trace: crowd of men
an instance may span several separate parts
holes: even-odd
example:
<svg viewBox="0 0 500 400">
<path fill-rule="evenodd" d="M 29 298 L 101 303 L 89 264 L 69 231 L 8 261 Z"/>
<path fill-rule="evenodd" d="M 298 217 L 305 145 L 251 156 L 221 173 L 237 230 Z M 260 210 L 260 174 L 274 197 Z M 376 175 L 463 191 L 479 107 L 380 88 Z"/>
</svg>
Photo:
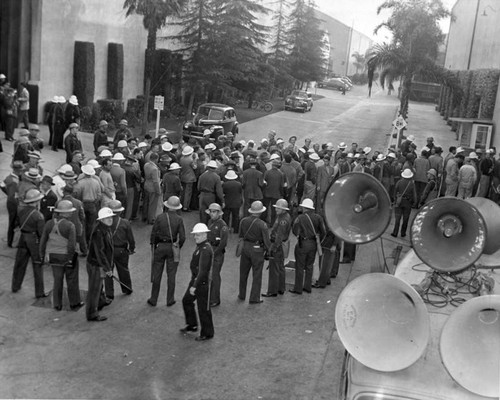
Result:
<svg viewBox="0 0 500 400">
<path fill-rule="evenodd" d="M 61 311 L 63 280 L 66 276 L 70 309 L 77 310 L 84 305 L 80 298 L 78 279 L 78 254 L 87 258 L 89 289 L 85 307 L 88 321 L 102 321 L 107 319 L 98 312 L 114 299 L 114 281 L 118 281 L 123 294 L 130 295 L 133 291 L 128 265 L 129 255 L 136 251 L 133 220 L 152 225 L 150 239 L 152 257 L 150 306 L 156 306 L 160 292 L 162 275 L 166 265 L 167 285 L 166 305 L 175 305 L 176 275 L 180 251 L 186 239 L 183 214 L 197 209 L 200 223 L 192 230 L 197 246 L 191 262 L 192 277 L 182 301 L 186 316 L 185 333 L 198 330 L 198 326 L 193 303 L 197 302 L 201 331 L 199 340 L 211 339 L 214 333 L 211 310 L 220 304 L 221 274 L 229 233 L 239 234 L 237 253 L 240 257 L 240 279 L 238 299 L 246 300 L 247 282 L 250 270 L 253 277 L 249 300 L 251 304 L 262 303 L 262 297 L 276 297 L 285 293 L 285 262 L 290 252 L 290 233 L 298 238 L 295 250 L 295 283 L 290 292 L 294 294 L 310 293 L 312 287 L 323 289 L 338 272 L 338 262 L 355 260 L 355 247 L 335 239 L 322 215 L 323 203 L 331 184 L 341 175 L 351 172 L 370 173 L 385 187 L 394 202 L 396 221 L 392 235 L 405 237 L 411 210 L 439 196 L 483 196 L 499 201 L 500 161 L 495 160 L 495 149 L 479 149 L 466 155 L 461 148 L 452 147 L 443 159 L 442 150 L 430 137 L 418 154 L 414 136 L 410 135 L 398 147 L 379 152 L 353 144 L 314 143 L 308 138 L 301 147 L 295 135 L 287 139 L 276 137 L 274 130 L 259 141 L 236 141 L 231 133 L 221 135 L 213 142 L 172 143 L 163 129 L 155 139 L 147 135 L 142 141 L 130 131 L 126 120 L 122 120 L 112 138 L 107 121 L 101 121 L 93 139 L 94 155 L 85 158 L 77 121 L 69 123 L 65 137 L 52 138 L 52 151 L 58 151 L 60 144 L 66 153 L 65 163 L 58 168 L 55 176 L 46 175 L 40 165 L 43 146 L 36 125 L 20 130 L 14 145 L 11 174 L 4 179 L 1 188 L 6 193 L 9 218 L 7 245 L 12 248 L 15 227 L 21 231 L 13 273 L 12 291 L 17 292 L 21 287 L 29 259 L 33 264 L 36 297 L 45 297 L 42 264 L 52 265 L 54 278 L 53 307 Z M 261 293 L 264 260 L 269 260 L 269 276 L 267 292 Z M 313 265 L 317 252 L 321 258 L 319 279 L 313 284 Z M 116 266 L 118 278 L 112 274 Z"/>
</svg>

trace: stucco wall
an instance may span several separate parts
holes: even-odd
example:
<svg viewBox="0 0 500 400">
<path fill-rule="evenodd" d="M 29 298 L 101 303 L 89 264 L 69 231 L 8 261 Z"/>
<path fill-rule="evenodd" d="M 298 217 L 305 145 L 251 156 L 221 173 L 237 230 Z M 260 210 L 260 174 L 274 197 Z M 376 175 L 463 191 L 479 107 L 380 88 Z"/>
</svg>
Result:
<svg viewBox="0 0 500 400">
<path fill-rule="evenodd" d="M 470 69 L 500 68 L 500 11 L 497 0 L 458 0 L 452 10 L 454 20 L 451 21 L 447 46 L 445 62 L 445 66 L 449 69 L 456 70 L 466 70 L 468 66 L 470 56 Z M 471 54 L 471 46 L 476 14 L 477 9 L 477 20 L 474 37 L 474 41 Z"/>
<path fill-rule="evenodd" d="M 55 95 L 63 95 L 67 98 L 72 94 L 73 86 L 73 69 L 74 41 L 84 41 L 93 42 L 95 47 L 95 87 L 94 102 L 99 99 L 106 98 L 107 54 L 107 47 L 109 42 L 122 43 L 124 47 L 124 87 L 123 94 L 124 100 L 143 94 L 144 53 L 146 46 L 146 31 L 143 27 L 141 16 L 132 16 L 126 19 L 122 0 L 39 0 L 44 2 L 41 11 L 41 31 L 40 74 L 38 83 L 40 87 L 40 119 L 42 106 Z"/>
</svg>

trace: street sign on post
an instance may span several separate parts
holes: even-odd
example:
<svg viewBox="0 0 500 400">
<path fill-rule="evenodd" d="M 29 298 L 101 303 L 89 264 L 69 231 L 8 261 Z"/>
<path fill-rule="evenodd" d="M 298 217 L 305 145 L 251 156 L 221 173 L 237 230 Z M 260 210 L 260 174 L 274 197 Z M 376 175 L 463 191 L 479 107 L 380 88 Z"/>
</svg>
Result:
<svg viewBox="0 0 500 400">
<path fill-rule="evenodd" d="M 155 131 L 155 139 L 157 136 L 159 131 L 160 119 L 160 113 L 164 108 L 164 97 L 162 96 L 155 96 L 154 103 L 154 109 L 157 110 L 156 128 Z"/>
<path fill-rule="evenodd" d="M 400 115 L 392 122 L 392 124 L 397 132 L 396 143 L 396 147 L 397 149 L 400 145 L 400 141 L 401 131 L 402 130 L 408 125 L 405 119 Z"/>
</svg>

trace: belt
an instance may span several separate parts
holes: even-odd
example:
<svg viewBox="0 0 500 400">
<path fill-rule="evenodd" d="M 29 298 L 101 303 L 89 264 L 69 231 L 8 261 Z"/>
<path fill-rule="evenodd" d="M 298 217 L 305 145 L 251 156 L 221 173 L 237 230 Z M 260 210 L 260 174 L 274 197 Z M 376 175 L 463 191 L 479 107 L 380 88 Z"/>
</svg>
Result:
<svg viewBox="0 0 500 400">
<path fill-rule="evenodd" d="M 114 248 L 127 249 L 128 247 L 128 245 L 119 246 L 115 245 Z"/>
</svg>

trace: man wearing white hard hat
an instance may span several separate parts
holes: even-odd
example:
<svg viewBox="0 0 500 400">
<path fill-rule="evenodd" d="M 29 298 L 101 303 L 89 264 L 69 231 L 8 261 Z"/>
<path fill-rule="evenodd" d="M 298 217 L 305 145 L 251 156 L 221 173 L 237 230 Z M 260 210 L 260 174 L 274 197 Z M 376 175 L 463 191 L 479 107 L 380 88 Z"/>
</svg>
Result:
<svg viewBox="0 0 500 400">
<path fill-rule="evenodd" d="M 198 167 L 196 160 L 197 160 L 197 156 L 194 153 L 194 149 L 190 146 L 186 145 L 182 150 L 181 156 L 179 160 L 179 165 L 181 166 L 180 177 L 181 182 L 184 189 L 181 199 L 184 211 L 189 211 L 191 202 L 193 190 L 193 186 L 196 182 L 197 178 L 195 171 Z"/>
<path fill-rule="evenodd" d="M 166 264 L 167 286 L 166 305 L 169 307 L 175 305 L 175 284 L 176 275 L 179 262 L 180 251 L 185 241 L 185 230 L 183 220 L 176 212 L 182 208 L 180 200 L 177 196 L 173 196 L 163 203 L 167 210 L 156 218 L 150 236 L 150 242 L 152 253 L 152 265 L 151 278 L 152 284 L 151 295 L 147 302 L 150 306 L 156 306 L 160 290 L 161 281 L 165 264 Z"/>
<path fill-rule="evenodd" d="M 44 218 L 39 209 L 40 202 L 43 196 L 37 189 L 31 189 L 26 192 L 24 200 L 25 206 L 18 208 L 18 219 L 20 227 L 20 234 L 13 271 L 11 289 L 13 293 L 18 292 L 21 288 L 25 276 L 27 265 L 31 258 L 33 268 L 34 278 L 35 297 L 40 298 L 49 296 L 44 292 L 44 286 L 42 262 L 39 251 L 39 240 L 42 234 L 45 223 Z"/>
<path fill-rule="evenodd" d="M 460 155 L 457 151 L 452 158 L 448 159 L 445 165 L 446 178 L 445 176 L 446 189 L 445 196 L 450 196 L 455 197 L 457 193 L 458 187 L 458 173 L 460 168 L 464 161 L 464 155 L 460 151 Z"/>
<path fill-rule="evenodd" d="M 182 194 L 182 185 L 180 179 L 180 172 L 181 168 L 179 164 L 174 161 L 169 167 L 168 171 L 164 175 L 162 179 L 163 196 L 163 200 L 165 201 L 172 196 L 176 196 L 180 198 Z"/>
<path fill-rule="evenodd" d="M 307 198 L 314 201 L 316 197 L 317 168 L 316 164 L 320 159 L 318 153 L 311 153 L 308 157 L 306 162 L 305 162 L 303 167 L 305 175 L 304 180 L 304 190 L 302 200 Z"/>
<path fill-rule="evenodd" d="M 208 240 L 208 234 L 210 231 L 206 225 L 202 223 L 198 223 L 193 228 L 192 234 L 196 243 L 196 248 L 194 252 L 190 263 L 191 277 L 187 290 L 183 298 L 183 308 L 185 316 L 186 326 L 180 330 L 184 334 L 197 331 L 200 324 L 200 335 L 194 339 L 201 342 L 213 338 L 214 334 L 214 329 L 211 310 L 209 302 L 211 287 L 211 280 L 213 260 L 213 250 Z M 197 305 L 199 325 L 195 310 L 194 301 Z"/>
<path fill-rule="evenodd" d="M 269 276 L 267 292 L 262 294 L 263 297 L 277 297 L 278 294 L 283 295 L 285 291 L 285 273 L 284 260 L 288 257 L 289 247 L 289 237 L 292 221 L 289 213 L 288 202 L 284 199 L 278 199 L 273 206 L 276 210 L 277 217 L 271 229 L 270 238 L 271 242 L 269 266 Z"/>
<path fill-rule="evenodd" d="M 240 219 L 239 215 L 242 204 L 242 185 L 238 178 L 237 172 L 229 168 L 224 176 L 224 183 L 223 181 L 222 186 L 224 197 L 224 202 L 225 206 L 223 209 L 224 214 L 223 218 L 227 225 L 232 227 L 232 233 L 238 233 Z"/>
<path fill-rule="evenodd" d="M 86 302 L 86 316 L 87 320 L 96 322 L 105 321 L 107 317 L 100 315 L 99 310 L 111 303 L 104 297 L 103 286 L 104 276 L 111 277 L 113 274 L 112 269 L 113 261 L 112 257 L 113 253 L 113 244 L 111 228 L 113 221 L 114 213 L 109 207 L 104 207 L 99 210 L 97 220 L 92 232 L 89 243 L 89 251 L 87 259 L 88 285 L 88 290 Z"/>
<path fill-rule="evenodd" d="M 207 223 L 209 218 L 206 213 L 206 211 L 211 203 L 220 203 L 224 208 L 224 197 L 222 189 L 222 183 L 220 177 L 217 173 L 217 164 L 214 160 L 210 160 L 206 166 L 206 171 L 199 177 L 197 186 L 199 193 L 199 204 L 200 222 Z"/>
<path fill-rule="evenodd" d="M 471 152 L 466 158 L 465 156 L 464 164 L 460 167 L 458 175 L 458 190 L 457 197 L 461 199 L 466 199 L 472 197 L 474 187 L 477 182 L 478 178 L 477 170 L 473 163 L 478 157 L 475 152 Z"/>
<path fill-rule="evenodd" d="M 115 193 L 116 199 L 120 201 L 124 207 L 127 207 L 127 188 L 126 175 L 125 171 L 122 166 L 126 159 L 124 155 L 120 152 L 118 152 L 113 155 L 112 160 L 113 163 L 110 172 L 112 178 L 115 186 Z M 126 148 L 126 141 L 125 146 Z"/>
<path fill-rule="evenodd" d="M 401 218 L 403 219 L 400 233 L 403 238 L 406 236 L 408 223 L 412 207 L 417 203 L 417 195 L 415 185 L 412 179 L 414 175 L 410 169 L 406 168 L 401 175 L 402 179 L 399 180 L 395 186 L 394 193 L 395 205 L 394 203 L 395 220 L 394 229 L 390 236 L 397 237 L 399 232 L 401 222 Z"/>
<path fill-rule="evenodd" d="M 75 95 L 71 95 L 65 108 L 65 114 L 64 112 L 66 126 L 69 127 L 70 124 L 75 123 L 79 124 L 81 115 L 80 108 L 77 97 Z"/>
<path fill-rule="evenodd" d="M 110 172 L 113 166 L 113 162 L 109 158 L 105 158 L 100 161 L 102 168 L 99 178 L 102 184 L 102 197 L 101 206 L 106 206 L 112 200 L 116 199 L 115 191 L 116 191 L 114 182 Z"/>
<path fill-rule="evenodd" d="M 248 275 L 251 269 L 253 277 L 249 301 L 250 304 L 257 304 L 262 303 L 261 295 L 262 279 L 262 271 L 264 263 L 264 253 L 271 248 L 271 244 L 269 236 L 269 230 L 266 223 L 260 218 L 262 214 L 266 209 L 263 205 L 261 201 L 254 201 L 248 211 L 250 216 L 242 218 L 239 229 L 239 238 L 242 242 L 242 246 L 240 262 L 240 270 L 239 291 L 238 298 L 244 302 L 246 296 Z"/>
<path fill-rule="evenodd" d="M 74 224 L 69 219 L 76 210 L 73 205 L 69 200 L 61 200 L 54 210 L 54 218 L 47 222 L 44 228 L 40 241 L 40 247 L 41 259 L 46 261 L 52 268 L 54 280 L 53 285 L 53 307 L 58 311 L 62 310 L 63 289 L 64 285 L 63 283 L 64 277 L 66 277 L 68 298 L 71 310 L 76 311 L 81 308 L 84 304 L 81 300 L 79 286 L 79 278 L 78 255 L 76 252 L 76 232 Z"/>
<path fill-rule="evenodd" d="M 322 217 L 314 212 L 315 208 L 314 203 L 311 199 L 305 198 L 300 205 L 302 212 L 295 220 L 293 224 L 292 231 L 298 240 L 294 250 L 296 263 L 294 288 L 289 290 L 291 293 L 300 294 L 303 292 L 311 293 L 313 269 L 316 253 L 322 256 L 321 247 L 318 248 L 318 244 L 326 236 L 326 231 Z"/>
</svg>

